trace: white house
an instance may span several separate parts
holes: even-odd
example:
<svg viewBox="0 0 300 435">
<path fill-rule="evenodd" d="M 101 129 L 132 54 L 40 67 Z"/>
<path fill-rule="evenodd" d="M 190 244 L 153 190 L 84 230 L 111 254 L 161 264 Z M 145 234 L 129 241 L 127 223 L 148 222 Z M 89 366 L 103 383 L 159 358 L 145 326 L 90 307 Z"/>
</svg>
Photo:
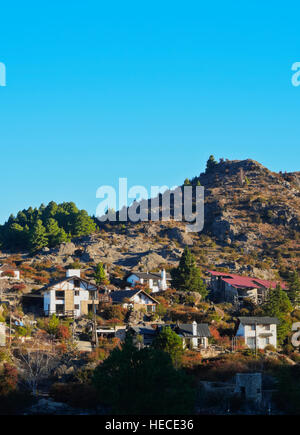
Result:
<svg viewBox="0 0 300 435">
<path fill-rule="evenodd" d="M 243 337 L 246 345 L 251 349 L 264 349 L 267 345 L 271 345 L 277 348 L 277 325 L 279 324 L 279 320 L 277 318 L 265 317 L 238 317 L 239 325 L 236 334 L 237 337 Z"/>
<path fill-rule="evenodd" d="M 176 333 L 183 339 L 183 346 L 191 349 L 195 349 L 199 347 L 206 349 L 208 345 L 208 339 L 212 336 L 209 329 L 208 324 L 204 323 L 198 325 L 196 321 L 194 321 L 190 324 L 178 324 L 173 328 Z"/>
<path fill-rule="evenodd" d="M 66 273 L 66 278 L 46 287 L 42 290 L 43 296 L 43 306 L 45 315 L 50 315 L 54 314 L 59 315 L 73 315 L 76 317 L 87 314 L 98 304 L 98 286 L 91 284 L 86 280 L 80 277 L 80 270 L 76 269 L 69 269 Z"/>
<path fill-rule="evenodd" d="M 7 278 L 11 277 L 18 280 L 20 279 L 20 274 L 19 270 L 16 269 L 8 264 L 1 264 L 0 267 L 0 277 L 5 278 L 3 277 Z"/>
<path fill-rule="evenodd" d="M 161 274 L 156 273 L 142 272 L 134 272 L 127 277 L 127 281 L 132 288 L 137 284 L 142 284 L 149 288 L 152 292 L 156 292 L 166 290 L 169 286 L 168 282 L 170 278 L 164 269 L 159 273 Z"/>
<path fill-rule="evenodd" d="M 151 295 L 147 294 L 144 290 L 140 290 L 136 289 L 137 290 L 125 290 L 113 291 L 109 293 L 109 297 L 114 304 L 121 304 L 125 308 L 130 308 L 137 309 L 145 308 L 148 313 L 156 312 L 156 306 L 160 303 L 154 299 Z"/>
</svg>

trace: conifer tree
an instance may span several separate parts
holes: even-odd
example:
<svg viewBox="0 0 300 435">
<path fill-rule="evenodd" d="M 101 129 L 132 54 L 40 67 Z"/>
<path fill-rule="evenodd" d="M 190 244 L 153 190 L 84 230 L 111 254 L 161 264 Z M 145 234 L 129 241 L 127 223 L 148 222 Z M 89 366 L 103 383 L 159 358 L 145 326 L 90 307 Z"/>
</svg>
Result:
<svg viewBox="0 0 300 435">
<path fill-rule="evenodd" d="M 291 322 L 289 318 L 289 313 L 293 310 L 292 305 L 286 292 L 282 289 L 279 283 L 274 290 L 270 289 L 269 292 L 269 296 L 268 300 L 263 307 L 264 313 L 267 316 L 279 318 L 278 319 L 280 323 L 277 327 L 277 337 L 279 344 L 282 344 L 291 330 Z"/>
<path fill-rule="evenodd" d="M 97 285 L 105 284 L 103 283 L 107 282 L 107 279 L 103 264 L 101 262 L 97 264 L 96 270 L 94 276 Z"/>
<path fill-rule="evenodd" d="M 180 260 L 178 268 L 171 271 L 172 281 L 172 285 L 175 289 L 183 291 L 189 291 L 198 292 L 202 295 L 202 299 L 206 297 L 208 293 L 205 284 L 202 279 L 200 272 L 196 265 L 195 259 L 188 247 L 185 247 L 184 251 Z"/>
<path fill-rule="evenodd" d="M 214 169 L 217 164 L 217 163 L 213 155 L 210 155 L 210 156 L 207 162 L 206 169 L 206 173 L 207 173 Z"/>
<path fill-rule="evenodd" d="M 288 280 L 288 286 L 289 290 L 288 295 L 291 302 L 294 306 L 300 303 L 300 279 L 298 273 L 295 271 L 290 274 L 290 276 Z"/>
<path fill-rule="evenodd" d="M 31 252 L 35 252 L 41 249 L 46 246 L 47 246 L 48 242 L 48 240 L 46 234 L 46 230 L 41 220 L 39 219 L 38 219 L 30 232 L 30 236 L 29 241 L 30 246 L 29 247 Z"/>
</svg>

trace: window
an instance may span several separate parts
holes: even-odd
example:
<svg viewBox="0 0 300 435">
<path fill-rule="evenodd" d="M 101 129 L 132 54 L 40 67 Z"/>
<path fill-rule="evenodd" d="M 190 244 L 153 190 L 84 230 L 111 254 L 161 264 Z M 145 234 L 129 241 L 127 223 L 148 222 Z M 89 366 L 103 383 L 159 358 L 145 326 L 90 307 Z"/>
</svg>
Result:
<svg viewBox="0 0 300 435">
<path fill-rule="evenodd" d="M 64 312 L 64 305 L 62 304 L 57 304 L 56 307 L 56 313 L 59 314 L 63 314 Z"/>
<path fill-rule="evenodd" d="M 55 293 L 56 299 L 60 300 L 64 300 L 64 291 L 56 291 Z"/>
<path fill-rule="evenodd" d="M 93 300 L 96 299 L 97 296 L 96 291 L 89 291 L 89 300 Z"/>
<path fill-rule="evenodd" d="M 270 343 L 270 342 L 269 338 L 266 338 L 266 345 L 269 345 Z"/>
<path fill-rule="evenodd" d="M 74 287 L 80 287 L 80 280 L 78 279 L 74 279 L 73 283 L 74 281 Z"/>
<path fill-rule="evenodd" d="M 247 340 L 247 344 L 250 348 L 254 348 L 255 346 L 255 338 L 253 337 L 248 337 Z"/>
<path fill-rule="evenodd" d="M 251 330 L 255 330 L 255 325 L 251 325 Z"/>
<path fill-rule="evenodd" d="M 75 296 L 79 296 L 80 295 L 80 291 L 79 290 L 75 290 L 74 294 Z"/>
<path fill-rule="evenodd" d="M 270 325 L 265 325 L 265 330 L 271 331 L 270 330 Z"/>
<path fill-rule="evenodd" d="M 75 304 L 74 307 L 75 310 L 79 310 L 80 308 L 79 304 Z"/>
</svg>

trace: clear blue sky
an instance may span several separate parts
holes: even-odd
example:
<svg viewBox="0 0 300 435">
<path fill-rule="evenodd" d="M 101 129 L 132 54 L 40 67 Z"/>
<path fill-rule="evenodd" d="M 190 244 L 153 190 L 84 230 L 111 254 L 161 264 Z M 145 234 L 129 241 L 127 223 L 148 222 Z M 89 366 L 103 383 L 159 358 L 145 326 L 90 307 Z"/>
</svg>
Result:
<svg viewBox="0 0 300 435">
<path fill-rule="evenodd" d="M 300 114 L 300 88 L 291 86 L 291 65 L 300 59 L 299 2 L 255 1 L 135 1 L 54 1 L 18 1 L 1 3 L 0 26 L 0 60 L 7 66 L 7 87 L 0 87 L 0 142 L 1 150 L 0 195 L 1 200 L 0 223 L 21 209 L 50 202 L 75 201 L 77 205 L 93 214 L 99 201 L 95 195 L 97 187 L 104 184 L 116 185 L 119 177 L 128 177 L 128 185 L 175 185 L 202 172 L 209 155 L 233 159 L 254 158 L 273 170 L 299 170 Z"/>
</svg>

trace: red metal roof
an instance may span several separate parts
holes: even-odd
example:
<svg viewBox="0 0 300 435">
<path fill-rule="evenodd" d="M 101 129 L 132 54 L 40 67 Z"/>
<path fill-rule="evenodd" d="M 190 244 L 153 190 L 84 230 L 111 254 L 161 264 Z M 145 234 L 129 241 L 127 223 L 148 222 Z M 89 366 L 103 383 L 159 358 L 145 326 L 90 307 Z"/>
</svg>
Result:
<svg viewBox="0 0 300 435">
<path fill-rule="evenodd" d="M 239 288 L 254 288 L 263 287 L 268 289 L 270 288 L 275 289 L 278 282 L 274 281 L 264 280 L 257 278 L 243 276 L 235 274 L 228 273 L 215 271 L 209 271 L 209 273 L 214 276 L 221 276 L 222 280 L 230 284 L 234 287 Z M 285 283 L 280 282 L 281 288 L 286 289 Z"/>
</svg>

